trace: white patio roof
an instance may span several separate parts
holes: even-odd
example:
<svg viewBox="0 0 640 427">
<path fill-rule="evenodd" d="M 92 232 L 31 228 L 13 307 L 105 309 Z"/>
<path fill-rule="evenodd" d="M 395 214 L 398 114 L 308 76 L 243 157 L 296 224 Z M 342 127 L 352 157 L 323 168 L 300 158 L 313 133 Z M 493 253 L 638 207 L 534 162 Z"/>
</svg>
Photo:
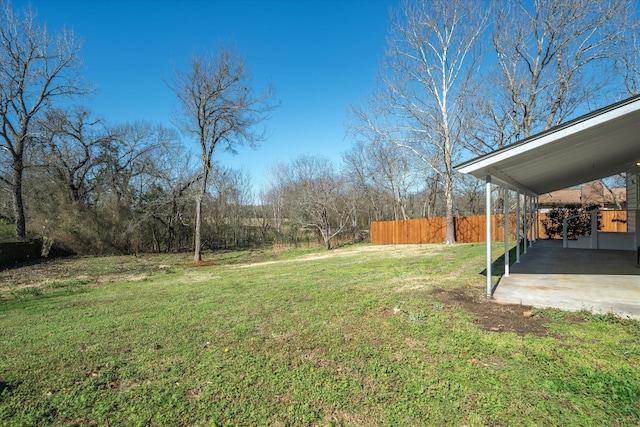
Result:
<svg viewBox="0 0 640 427">
<path fill-rule="evenodd" d="M 609 176 L 626 171 L 640 160 L 640 94 L 580 117 L 504 148 L 468 161 L 455 167 L 459 172 L 472 175 L 482 180 L 491 175 L 491 182 L 502 186 L 534 195 L 538 195 Z"/>
</svg>

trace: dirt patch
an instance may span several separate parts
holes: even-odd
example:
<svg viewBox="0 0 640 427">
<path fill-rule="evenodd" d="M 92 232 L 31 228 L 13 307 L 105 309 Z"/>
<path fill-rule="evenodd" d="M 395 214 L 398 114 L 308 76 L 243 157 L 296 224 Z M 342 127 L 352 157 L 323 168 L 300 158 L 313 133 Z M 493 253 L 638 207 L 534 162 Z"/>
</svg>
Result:
<svg viewBox="0 0 640 427">
<path fill-rule="evenodd" d="M 531 306 L 512 304 L 501 304 L 473 295 L 470 290 L 462 289 L 435 289 L 433 293 L 434 297 L 446 306 L 460 307 L 477 318 L 477 322 L 484 330 L 494 332 L 511 332 L 520 335 L 534 334 L 538 336 L 547 336 L 549 332 L 545 325 L 551 321 Z"/>
</svg>

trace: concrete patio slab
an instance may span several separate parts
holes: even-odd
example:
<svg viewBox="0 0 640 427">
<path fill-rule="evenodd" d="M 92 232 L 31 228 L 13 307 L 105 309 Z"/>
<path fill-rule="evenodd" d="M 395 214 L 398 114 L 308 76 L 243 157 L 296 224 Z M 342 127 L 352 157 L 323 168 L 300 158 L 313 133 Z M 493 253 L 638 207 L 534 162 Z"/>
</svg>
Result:
<svg viewBox="0 0 640 427">
<path fill-rule="evenodd" d="M 624 318 L 640 319 L 640 269 L 637 265 L 636 252 L 627 251 L 577 249 L 564 249 L 561 241 L 539 240 L 520 257 L 520 263 L 515 263 L 510 267 L 511 276 L 501 278 L 493 295 L 495 302 L 529 305 L 540 308 L 556 308 L 572 311 L 586 310 L 595 313 L 612 313 Z"/>
</svg>

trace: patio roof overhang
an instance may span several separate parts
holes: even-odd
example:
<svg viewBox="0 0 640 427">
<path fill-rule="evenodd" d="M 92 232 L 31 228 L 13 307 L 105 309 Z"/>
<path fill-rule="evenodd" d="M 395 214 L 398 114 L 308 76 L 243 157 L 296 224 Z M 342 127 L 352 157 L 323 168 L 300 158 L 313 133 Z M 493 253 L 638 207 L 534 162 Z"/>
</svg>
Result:
<svg viewBox="0 0 640 427">
<path fill-rule="evenodd" d="M 483 180 L 490 176 L 493 183 L 501 186 L 533 195 L 538 195 L 584 183 L 626 171 L 640 161 L 640 94 L 580 117 L 501 149 L 476 158 L 455 167 L 459 172 L 472 175 Z"/>
<path fill-rule="evenodd" d="M 531 200 L 542 194 L 628 171 L 634 167 L 640 167 L 640 95 L 636 95 L 530 137 L 504 148 L 473 159 L 455 167 L 458 171 L 486 181 L 486 253 L 487 297 L 491 298 L 494 290 L 491 280 L 492 259 L 491 248 L 491 185 L 495 184 L 525 194 L 523 225 L 525 254 L 527 246 L 527 234 L 531 232 L 531 239 L 536 240 L 532 218 L 527 213 L 527 205 L 532 208 Z M 503 203 L 504 212 L 505 270 L 504 276 L 509 276 L 508 219 L 508 203 Z M 520 220 L 520 200 L 518 196 L 516 217 Z M 520 225 L 516 226 L 516 235 L 520 242 Z M 516 255 L 518 262 L 520 245 L 518 243 Z M 503 196 L 508 198 L 508 191 Z"/>
</svg>

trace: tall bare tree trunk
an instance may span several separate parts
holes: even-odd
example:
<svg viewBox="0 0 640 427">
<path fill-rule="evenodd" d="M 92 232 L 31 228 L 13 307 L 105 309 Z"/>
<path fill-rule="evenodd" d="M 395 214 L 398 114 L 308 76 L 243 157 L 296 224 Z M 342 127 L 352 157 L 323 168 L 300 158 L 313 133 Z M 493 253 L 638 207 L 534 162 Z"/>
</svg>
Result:
<svg viewBox="0 0 640 427">
<path fill-rule="evenodd" d="M 201 229 L 202 207 L 202 202 L 204 195 L 204 187 L 202 192 L 196 196 L 196 212 L 194 244 L 194 261 L 198 262 L 202 260 L 201 253 Z"/>
<path fill-rule="evenodd" d="M 453 178 L 452 174 L 448 173 L 445 176 L 445 208 L 446 206 L 445 215 L 446 228 L 445 239 L 445 244 L 452 244 L 456 243 L 453 209 L 454 208 L 453 197 Z"/>
<path fill-rule="evenodd" d="M 22 160 L 22 156 L 18 156 L 12 161 L 13 173 L 13 182 L 12 191 L 15 222 L 15 235 L 18 240 L 26 240 L 26 221 L 22 193 L 22 186 L 24 166 Z"/>
<path fill-rule="evenodd" d="M 448 87 L 446 83 L 446 73 L 442 72 L 442 77 L 443 81 L 442 86 L 442 92 L 443 94 L 441 103 L 442 129 L 442 133 L 444 137 L 444 165 L 445 171 L 444 175 L 445 179 L 445 221 L 446 225 L 445 236 L 445 244 L 455 244 L 456 240 L 454 227 L 453 206 L 453 176 L 452 153 L 452 127 L 449 121 L 449 115 L 447 102 L 448 100 Z"/>
</svg>

